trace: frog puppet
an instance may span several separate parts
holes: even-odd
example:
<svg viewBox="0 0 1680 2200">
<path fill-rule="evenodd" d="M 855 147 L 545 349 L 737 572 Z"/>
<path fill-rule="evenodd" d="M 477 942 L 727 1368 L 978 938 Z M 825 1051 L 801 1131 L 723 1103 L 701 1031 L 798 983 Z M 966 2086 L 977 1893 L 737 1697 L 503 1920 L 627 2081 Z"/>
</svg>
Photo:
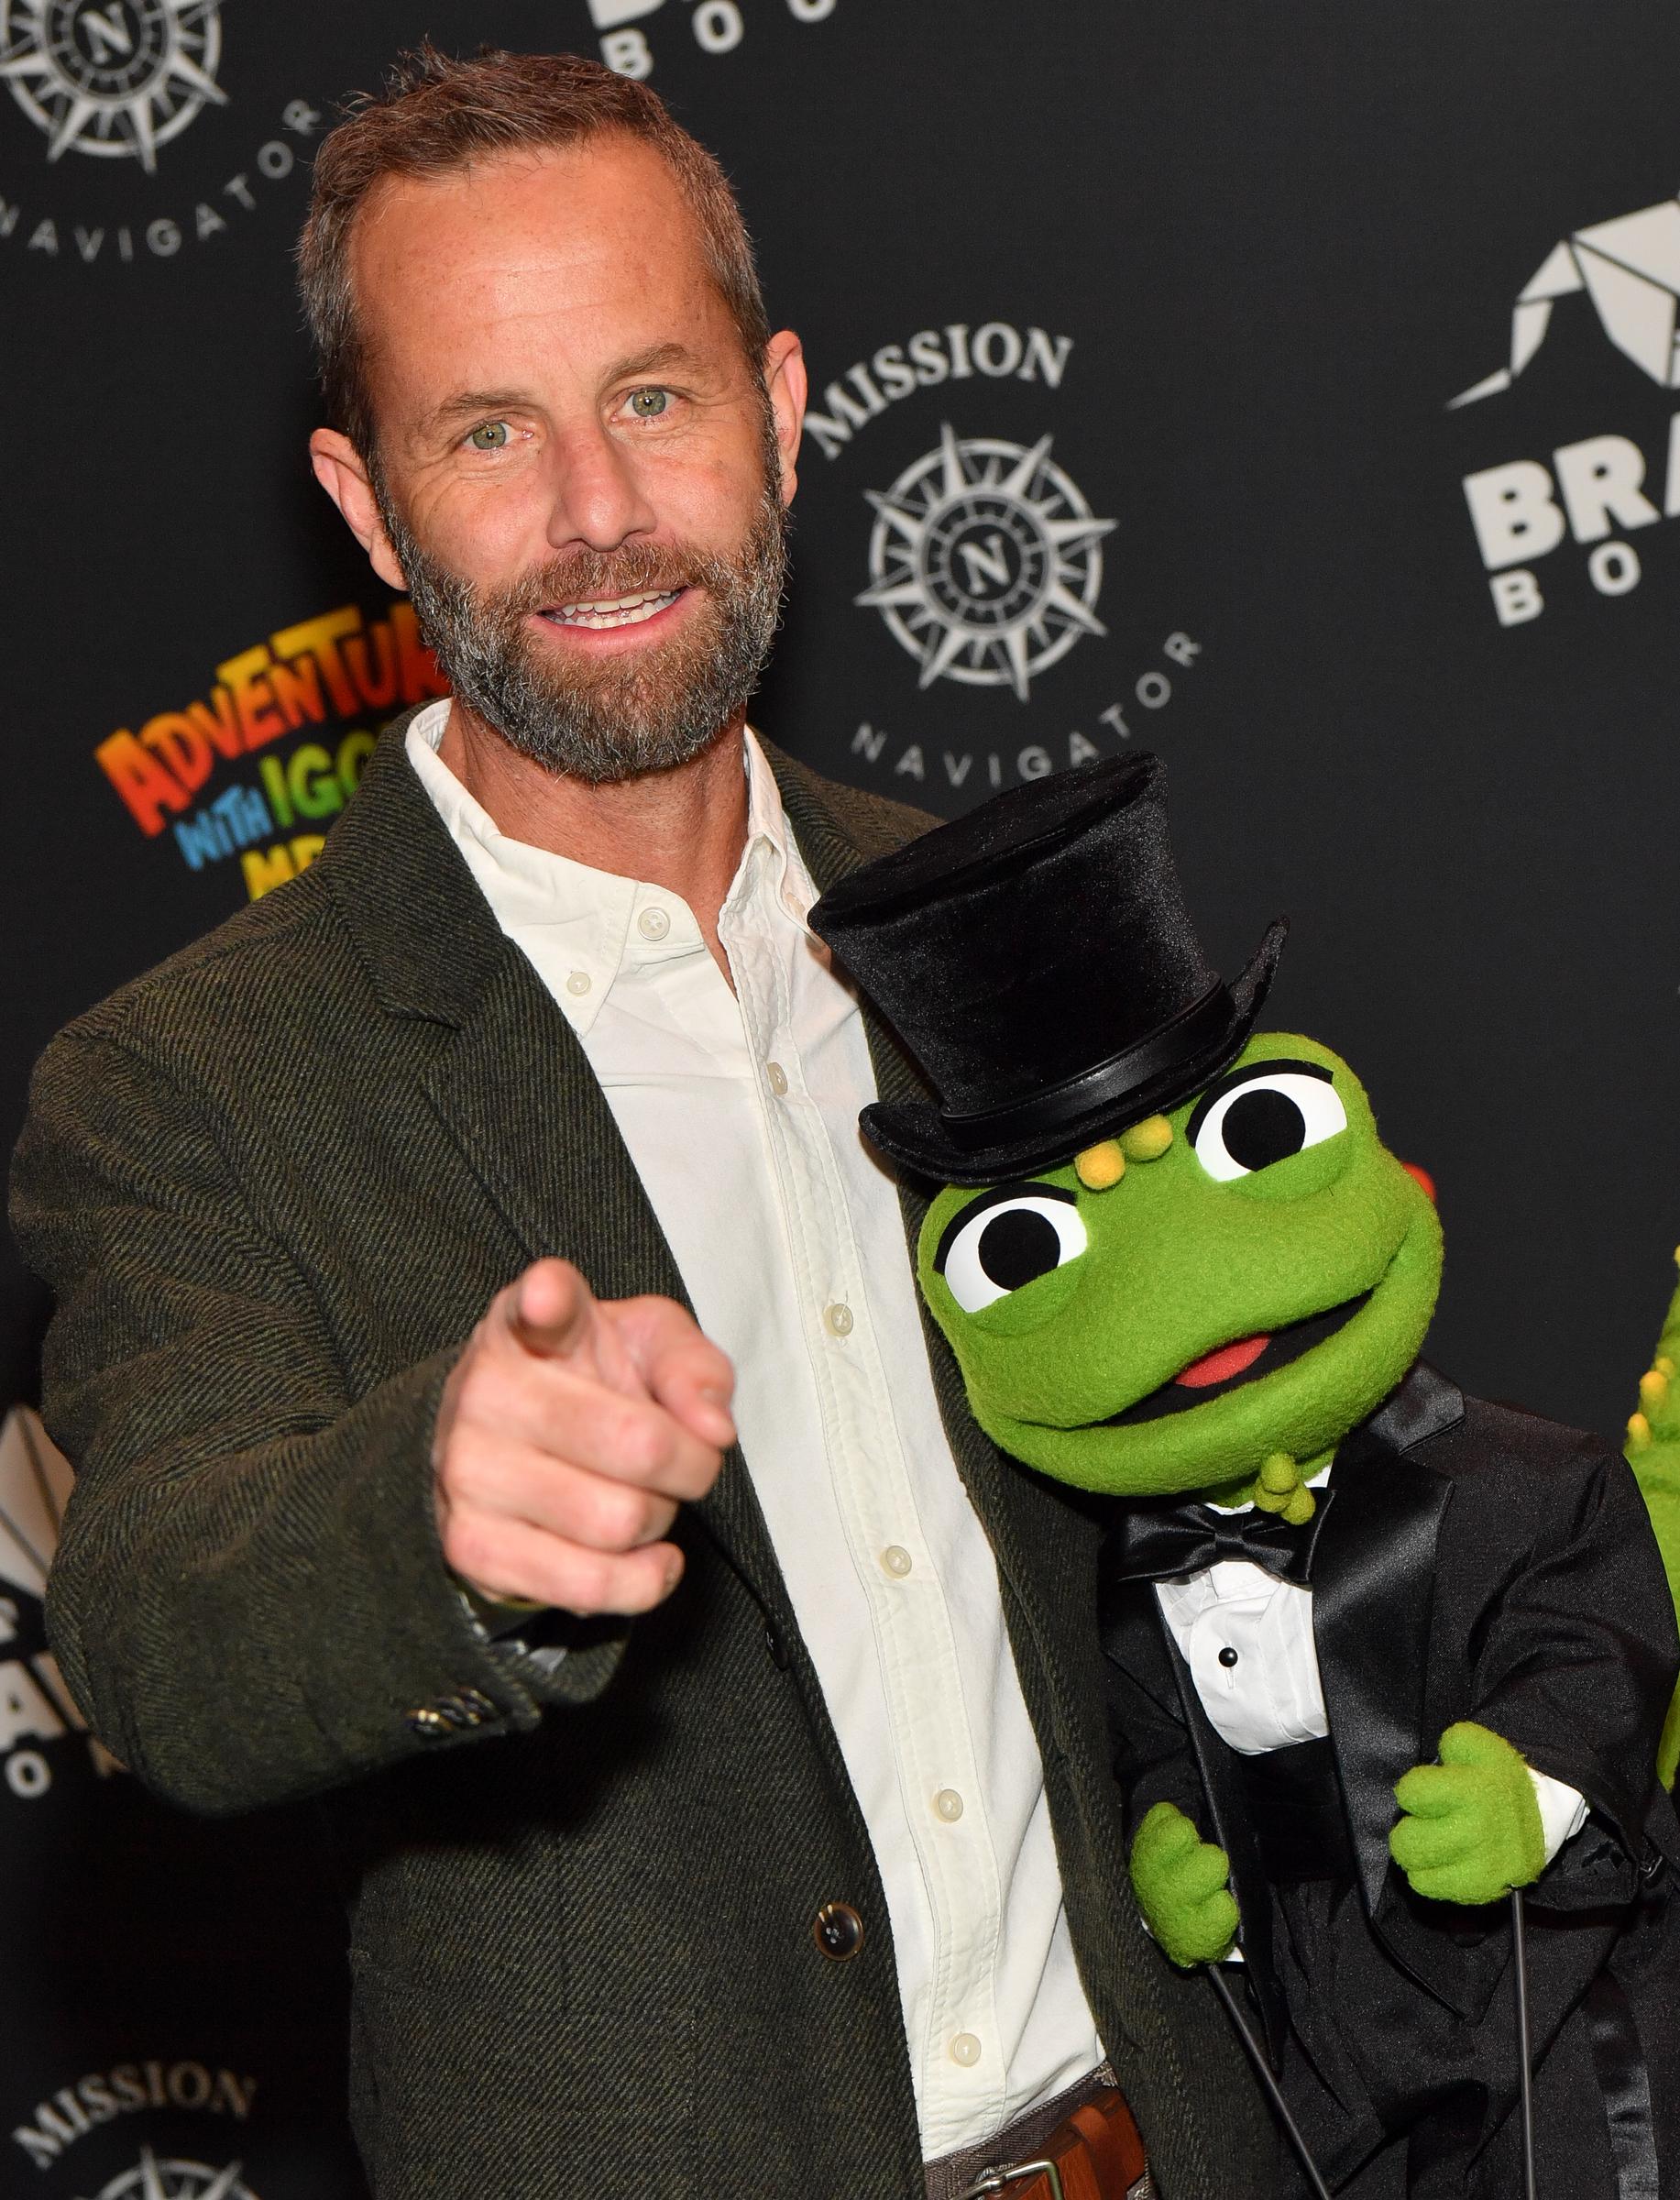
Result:
<svg viewBox="0 0 1680 2200">
<path fill-rule="evenodd" d="M 1662 1566 L 1631 1475 L 1609 1446 L 1538 1417 L 1468 1397 L 1419 1358 L 1441 1280 L 1442 1236 L 1427 1182 L 1387 1150 L 1354 1071 L 1317 1040 L 1253 1028 L 1284 940 L 1280 923 L 1231 984 L 1208 963 L 1190 919 L 1167 836 L 1163 767 L 1141 753 L 1028 784 L 854 872 L 818 903 L 811 925 L 894 1030 L 928 1096 L 873 1104 L 862 1128 L 928 1203 L 919 1231 L 920 1287 L 986 1434 L 1105 1528 L 1093 1606 L 1129 1849 L 1126 1876 L 1161 1960 L 1184 1967 L 1240 1960 L 1252 2024 L 1327 2183 L 1363 2200 L 1521 2191 L 1510 1889 L 1524 1887 L 1541 2195 L 1680 2196 L 1680 1907 L 1668 1903 L 1680 1835 L 1653 1768 L 1680 1653 Z"/>
</svg>

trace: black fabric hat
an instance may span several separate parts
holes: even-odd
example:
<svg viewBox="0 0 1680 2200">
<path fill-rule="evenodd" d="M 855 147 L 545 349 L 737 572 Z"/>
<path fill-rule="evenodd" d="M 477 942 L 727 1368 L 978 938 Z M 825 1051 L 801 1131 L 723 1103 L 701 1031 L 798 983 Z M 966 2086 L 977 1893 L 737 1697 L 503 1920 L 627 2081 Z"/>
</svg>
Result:
<svg viewBox="0 0 1680 2200">
<path fill-rule="evenodd" d="M 844 878 L 813 907 L 808 923 L 893 1026 L 937 1096 L 936 1103 L 872 1104 L 860 1118 L 866 1134 L 893 1160 L 945 1182 L 983 1184 L 1067 1161 L 1079 1151 L 1187 1098 L 1231 1062 L 1247 1037 L 1269 984 L 1288 925 L 1274 921 L 1243 974 L 1227 985 L 1207 962 L 1189 918 L 1168 838 L 1164 766 L 1155 754 L 1140 753 L 1048 776 L 1001 795 Z"/>
</svg>

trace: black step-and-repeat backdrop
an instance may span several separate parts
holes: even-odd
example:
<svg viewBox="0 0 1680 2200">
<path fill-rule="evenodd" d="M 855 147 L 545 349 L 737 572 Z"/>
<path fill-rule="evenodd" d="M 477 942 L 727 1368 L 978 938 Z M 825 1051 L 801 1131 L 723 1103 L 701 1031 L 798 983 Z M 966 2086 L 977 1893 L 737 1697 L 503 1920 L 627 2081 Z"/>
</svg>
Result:
<svg viewBox="0 0 1680 2200">
<path fill-rule="evenodd" d="M 312 861 L 385 720 L 436 687 L 407 609 L 376 586 L 306 473 L 309 374 L 288 271 L 313 149 L 336 102 L 415 38 L 587 50 L 659 87 L 736 177 L 760 248 L 773 315 L 804 333 L 815 380 L 789 618 L 761 722 L 823 770 L 949 813 L 1028 777 L 1146 742 L 1169 759 L 1180 852 L 1210 940 L 1232 967 L 1276 910 L 1294 917 L 1275 1014 L 1338 1045 L 1365 1071 L 1393 1142 L 1438 1178 L 1450 1252 L 1435 1356 L 1471 1384 L 1614 1432 L 1665 1304 L 1680 1215 L 1680 896 L 1672 890 L 1680 644 L 1679 13 L 1634 0 L 1236 9 L 1200 0 L 0 0 L 5 952 L 0 1132 L 10 1145 L 34 1051 L 76 1009 Z M 69 1476 L 30 1413 L 40 1305 L 8 1264 L 0 1326 L 0 2193 L 95 2200 L 338 2200 L 359 2190 L 341 2130 L 339 1929 L 302 1819 L 202 1826 L 161 1811 L 79 1730 L 43 1640 L 39 1591 Z"/>
</svg>

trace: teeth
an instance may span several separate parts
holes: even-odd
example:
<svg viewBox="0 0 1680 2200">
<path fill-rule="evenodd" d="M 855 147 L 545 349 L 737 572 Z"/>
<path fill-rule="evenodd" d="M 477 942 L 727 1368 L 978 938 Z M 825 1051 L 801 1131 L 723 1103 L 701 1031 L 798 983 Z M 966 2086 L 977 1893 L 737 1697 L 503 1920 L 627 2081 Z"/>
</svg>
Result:
<svg viewBox="0 0 1680 2200">
<path fill-rule="evenodd" d="M 680 589 L 661 593 L 627 595 L 618 599 L 581 602 L 564 606 L 544 614 L 554 622 L 598 630 L 639 622 L 653 616 L 675 601 Z"/>
</svg>

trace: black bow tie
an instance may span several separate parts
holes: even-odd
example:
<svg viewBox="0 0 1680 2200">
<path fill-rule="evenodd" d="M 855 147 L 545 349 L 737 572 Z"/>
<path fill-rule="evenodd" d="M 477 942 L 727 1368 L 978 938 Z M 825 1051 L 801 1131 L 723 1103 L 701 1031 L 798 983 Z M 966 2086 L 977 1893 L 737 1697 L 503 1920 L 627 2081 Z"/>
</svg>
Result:
<svg viewBox="0 0 1680 2200">
<path fill-rule="evenodd" d="M 1110 1564 L 1117 1578 L 1156 1580 L 1199 1573 L 1219 1562 L 1237 1560 L 1259 1565 L 1281 1578 L 1301 1585 L 1308 1583 L 1317 1534 L 1333 1495 L 1327 1488 L 1316 1490 L 1313 1518 L 1298 1528 L 1257 1508 L 1243 1513 L 1227 1513 L 1200 1503 L 1186 1503 L 1166 1509 L 1129 1508 L 1122 1513 L 1110 1539 Z"/>
</svg>

